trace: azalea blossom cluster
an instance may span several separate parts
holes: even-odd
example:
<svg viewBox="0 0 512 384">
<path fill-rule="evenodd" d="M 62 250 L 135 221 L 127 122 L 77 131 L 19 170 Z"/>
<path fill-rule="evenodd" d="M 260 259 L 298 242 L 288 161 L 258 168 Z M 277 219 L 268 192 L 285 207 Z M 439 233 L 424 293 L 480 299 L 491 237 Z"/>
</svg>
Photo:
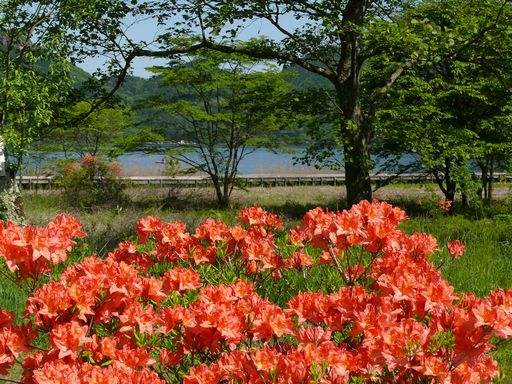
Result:
<svg viewBox="0 0 512 384">
<path fill-rule="evenodd" d="M 62 173 L 68 176 L 72 174 L 77 171 L 84 172 L 90 175 L 94 175 L 101 174 L 107 172 L 112 176 L 117 177 L 121 175 L 122 169 L 121 165 L 115 161 L 106 163 L 94 156 L 90 154 L 86 154 L 80 161 L 75 161 L 68 164 L 62 169 Z"/>
<path fill-rule="evenodd" d="M 453 201 L 446 199 L 445 200 L 441 200 L 439 201 L 439 205 L 440 209 L 444 211 L 445 212 L 449 212 L 452 207 Z"/>
<path fill-rule="evenodd" d="M 292 383 L 409 382 L 471 383 L 490 382 L 498 373 L 497 365 L 490 353 L 498 340 L 508 339 L 512 334 L 512 291 L 499 290 L 482 299 L 472 294 L 457 294 L 428 258 L 439 249 L 436 239 L 428 234 L 407 234 L 397 228 L 407 218 L 405 212 L 384 202 L 362 202 L 345 212 L 331 212 L 316 208 L 307 213 L 299 227 L 285 233 L 280 218 L 257 207 L 243 209 L 238 216 L 241 224 L 231 227 L 209 218 L 191 234 L 181 222 L 166 223 L 155 217 L 142 218 L 137 224 L 138 243 L 126 240 L 104 258 L 92 256 L 66 268 L 59 277 L 35 289 L 28 298 L 24 318 L 15 324 L 13 315 L 0 310 L 0 375 L 19 360 L 23 368 L 21 383 L 113 383 L 124 382 L 157 383 L 171 382 L 198 383 Z M 339 277 L 339 288 L 330 292 L 315 290 L 292 293 L 284 303 L 262 289 L 262 281 L 280 282 L 295 271 L 298 279 L 316 268 L 331 268 Z M 464 250 L 462 242 L 450 244 L 452 257 L 459 257 Z M 48 340 L 45 348 L 34 346 L 36 338 Z"/>
<path fill-rule="evenodd" d="M 11 222 L 4 226 L 3 222 L 0 222 L 0 254 L 4 259 L 8 268 L 12 272 L 18 272 L 22 279 L 30 278 L 35 278 L 39 275 L 51 271 L 52 265 L 56 265 L 66 260 L 67 254 L 73 247 L 77 243 L 72 239 L 84 237 L 86 234 L 82 230 L 82 226 L 78 220 L 71 216 L 62 214 L 57 216 L 55 220 L 42 227 L 37 227 L 30 225 L 23 227 Z"/>
</svg>

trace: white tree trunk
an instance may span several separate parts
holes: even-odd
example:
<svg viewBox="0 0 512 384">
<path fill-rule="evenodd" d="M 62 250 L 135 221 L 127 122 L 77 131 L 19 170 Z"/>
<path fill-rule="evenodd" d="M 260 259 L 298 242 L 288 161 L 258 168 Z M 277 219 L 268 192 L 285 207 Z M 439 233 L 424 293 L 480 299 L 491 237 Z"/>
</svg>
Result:
<svg viewBox="0 0 512 384">
<path fill-rule="evenodd" d="M 7 162 L 5 154 L 3 141 L 0 136 L 0 219 L 6 222 L 10 220 L 19 223 L 23 223 L 23 213 L 21 196 L 20 191 L 17 185 L 15 175 L 10 173 L 7 168 Z"/>
</svg>

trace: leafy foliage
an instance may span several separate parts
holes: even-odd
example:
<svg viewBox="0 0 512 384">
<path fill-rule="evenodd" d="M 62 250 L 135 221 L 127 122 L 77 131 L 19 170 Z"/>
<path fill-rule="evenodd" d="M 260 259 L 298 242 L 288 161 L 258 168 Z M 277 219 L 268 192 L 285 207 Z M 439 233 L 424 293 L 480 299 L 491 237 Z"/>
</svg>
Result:
<svg viewBox="0 0 512 384">
<path fill-rule="evenodd" d="M 76 123 L 72 124 L 71 123 L 64 127 L 56 127 L 45 137 L 40 146 L 50 152 L 59 152 L 64 154 L 64 157 L 78 157 L 82 158 L 87 155 L 96 156 L 100 155 L 105 156 L 111 154 L 114 150 L 114 146 L 121 147 L 125 137 L 130 135 L 133 130 L 133 115 L 129 110 L 120 107 L 116 108 L 100 108 L 84 119 L 76 119 L 82 114 L 86 113 L 91 106 L 85 102 L 80 102 L 68 110 L 66 120 L 71 121 L 75 119 Z"/>
<path fill-rule="evenodd" d="M 107 162 L 89 154 L 83 157 L 81 161 L 71 160 L 63 161 L 60 165 L 59 173 L 56 178 L 56 183 L 63 188 L 67 203 L 71 207 L 75 207 L 90 208 L 99 205 L 115 205 L 120 203 L 124 198 L 123 194 L 124 184 L 120 177 L 121 167 L 116 162 Z"/>
<path fill-rule="evenodd" d="M 434 22 L 454 39 L 462 39 L 467 30 L 476 29 L 483 19 L 496 20 L 496 24 L 486 33 L 485 38 L 476 46 L 468 45 L 461 47 L 455 54 L 442 56 L 422 67 L 407 72 L 398 80 L 395 88 L 391 90 L 379 115 L 379 124 L 385 136 L 399 152 L 407 151 L 419 154 L 424 168 L 433 173 L 447 199 L 453 200 L 456 191 L 462 191 L 463 195 L 475 194 L 477 186 L 471 177 L 471 166 L 480 165 L 483 172 L 483 189 L 487 188 L 489 167 L 493 169 L 498 161 L 508 157 L 512 148 L 511 133 L 506 122 L 510 120 L 511 85 L 510 48 L 511 31 L 509 25 L 512 15 L 509 7 L 503 7 L 502 2 L 489 2 L 484 8 L 471 8 L 463 15 L 459 14 L 463 6 L 459 0 L 445 1 L 442 13 L 436 4 L 415 9 L 416 17 L 425 18 Z"/>
<path fill-rule="evenodd" d="M 170 143 L 172 150 L 167 152 L 168 156 L 182 162 L 197 171 L 206 173 L 214 183 L 218 201 L 221 206 L 228 206 L 231 193 L 235 185 L 239 162 L 256 148 L 279 148 L 277 130 L 290 123 L 292 119 L 284 102 L 289 85 L 280 71 L 266 63 L 258 63 L 267 67 L 262 69 L 256 68 L 257 62 L 240 56 L 226 55 L 214 52 L 203 51 L 196 54 L 173 60 L 168 67 L 154 67 L 150 70 L 160 75 L 160 82 L 174 91 L 172 98 L 160 97 L 148 101 L 153 107 L 157 106 L 169 113 L 173 120 L 175 141 Z"/>
<path fill-rule="evenodd" d="M 408 17 L 408 12 L 424 2 L 400 1 L 374 1 L 354 0 L 337 2 L 327 1 L 284 1 L 206 2 L 199 0 L 176 1 L 166 3 L 168 12 L 160 13 L 162 20 L 179 11 L 183 16 L 182 29 L 176 29 L 178 33 L 200 29 L 200 46 L 226 53 L 242 53 L 258 58 L 273 59 L 281 63 L 296 65 L 321 77 L 329 83 L 334 91 L 327 104 L 331 109 L 331 114 L 335 119 L 318 123 L 319 129 L 324 129 L 323 124 L 335 124 L 335 139 L 331 141 L 343 155 L 349 204 L 371 197 L 372 190 L 369 175 L 371 169 L 370 148 L 374 134 L 373 124 L 377 110 L 386 94 L 405 70 L 427 62 L 434 62 L 443 55 L 453 53 L 465 45 L 476 43 L 489 28 L 484 23 L 472 31 L 461 29 L 456 46 L 454 36 L 429 20 Z M 279 37 L 258 39 L 240 44 L 233 39 L 248 23 L 255 20 L 279 33 Z M 336 149 L 323 151 L 323 143 L 312 147 L 306 161 L 328 159 Z M 171 39 L 174 31 L 168 30 L 161 51 L 147 53 L 157 55 L 175 46 L 177 39 Z M 363 82 L 363 77 L 370 63 L 377 64 L 379 68 L 373 81 Z M 432 2 L 432 6 L 444 7 L 440 2 Z M 316 156 L 317 148 L 321 152 Z"/>
<path fill-rule="evenodd" d="M 98 48 L 105 40 L 105 36 L 120 26 L 121 20 L 129 10 L 122 6 L 124 2 L 115 0 L 107 1 L 90 1 L 85 5 L 78 1 L 28 2 L 8 0 L 0 4 L 0 37 L 1 41 L 0 58 L 0 93 L 1 97 L 0 132 L 7 147 L 7 153 L 20 161 L 30 143 L 47 133 L 51 123 L 57 118 L 59 107 L 66 105 L 72 97 L 78 96 L 79 87 L 73 87 L 70 61 L 80 61 L 87 55 L 100 54 Z M 106 22 L 101 28 L 97 28 L 102 22 Z M 84 77 L 75 75 L 76 80 Z M 91 78 L 87 78 L 86 82 L 91 82 Z"/>
</svg>

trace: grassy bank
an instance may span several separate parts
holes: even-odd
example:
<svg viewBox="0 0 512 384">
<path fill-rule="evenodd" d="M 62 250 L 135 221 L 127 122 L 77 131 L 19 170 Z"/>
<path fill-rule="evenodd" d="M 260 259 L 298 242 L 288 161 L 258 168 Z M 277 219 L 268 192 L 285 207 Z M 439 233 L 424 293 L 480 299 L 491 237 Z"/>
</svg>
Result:
<svg viewBox="0 0 512 384">
<path fill-rule="evenodd" d="M 143 216 L 156 215 L 167 221 L 179 220 L 186 223 L 190 231 L 207 218 L 214 217 L 232 225 L 240 208 L 256 204 L 284 217 L 289 225 L 296 225 L 307 210 L 317 206 L 327 207 L 332 210 L 344 209 L 340 187 L 316 186 L 305 187 L 252 188 L 246 192 L 241 191 L 234 194 L 232 208 L 222 211 L 216 209 L 215 198 L 211 190 L 203 189 L 169 190 L 158 188 L 136 188 L 128 191 L 127 203 L 116 207 L 101 207 L 78 209 L 63 208 L 62 197 L 58 191 L 25 191 L 25 213 L 29 222 L 38 225 L 44 225 L 59 213 L 66 212 L 73 214 L 82 222 L 89 237 L 81 243 L 71 259 L 75 260 L 92 253 L 105 254 L 120 241 L 133 237 L 136 219 Z M 478 295 L 486 295 L 492 289 L 512 287 L 512 212 L 506 199 L 494 208 L 496 215 L 487 215 L 483 208 L 475 209 L 466 216 L 460 215 L 447 216 L 437 206 L 439 197 L 421 186 L 395 187 L 380 190 L 377 194 L 379 199 L 391 201 L 407 209 L 411 219 L 402 225 L 402 229 L 408 232 L 424 232 L 432 234 L 439 240 L 440 258 L 447 259 L 444 244 L 457 238 L 466 244 L 466 254 L 460 259 L 446 262 L 441 268 L 443 274 L 458 291 L 474 292 Z M 23 307 L 26 296 L 10 282 L 0 279 L 0 307 L 19 313 Z M 501 382 L 512 382 L 512 348 L 504 348 L 497 355 L 504 374 Z"/>
</svg>

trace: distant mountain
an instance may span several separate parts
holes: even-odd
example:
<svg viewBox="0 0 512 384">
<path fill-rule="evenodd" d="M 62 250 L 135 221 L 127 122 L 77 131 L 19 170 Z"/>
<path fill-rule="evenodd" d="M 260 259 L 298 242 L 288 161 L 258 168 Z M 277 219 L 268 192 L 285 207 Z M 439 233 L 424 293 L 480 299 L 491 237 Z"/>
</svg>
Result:
<svg viewBox="0 0 512 384">
<path fill-rule="evenodd" d="M 158 80 L 151 78 L 147 79 L 134 76 L 127 76 L 121 87 L 117 92 L 117 96 L 122 100 L 123 104 L 130 105 L 134 104 L 138 100 L 152 96 L 158 91 Z M 76 85 L 85 82 L 91 75 L 84 70 L 74 65 L 71 70 L 71 77 Z"/>
<path fill-rule="evenodd" d="M 295 76 L 291 77 L 290 81 L 293 86 L 295 90 L 304 90 L 316 88 L 319 89 L 332 89 L 333 85 L 325 78 L 321 76 L 308 71 L 300 66 L 294 65 L 286 66 L 283 68 L 283 72 L 290 72 L 295 74 Z"/>
<path fill-rule="evenodd" d="M 134 108 L 136 115 L 136 126 L 139 128 L 154 128 L 161 129 L 169 139 L 180 139 L 174 137 L 173 120 L 165 111 L 151 107 L 151 102 L 143 102 L 164 94 L 172 95 L 172 90 L 167 87 L 163 87 L 158 77 L 144 78 L 133 76 L 127 76 L 123 84 L 116 95 L 120 100 L 123 105 Z M 283 67 L 283 71 L 293 73 L 289 80 L 292 86 L 295 91 L 304 91 L 310 89 L 327 89 L 332 88 L 332 84 L 324 78 L 297 66 Z M 281 132 L 282 136 L 289 139 L 290 144 L 304 143 L 307 139 L 306 129 L 302 127 L 289 127 Z M 85 81 L 90 75 L 85 71 L 77 67 L 73 67 L 71 75 L 77 83 Z"/>
<path fill-rule="evenodd" d="M 71 69 L 70 73 L 71 77 L 75 84 L 79 84 L 82 83 L 87 80 L 90 76 L 90 74 L 84 70 L 76 66 L 72 66 Z"/>
<path fill-rule="evenodd" d="M 156 96 L 162 93 L 166 89 L 161 87 L 158 77 L 145 78 L 134 76 L 127 76 L 117 95 L 122 100 L 123 104 L 129 105 L 133 105 L 138 101 Z M 332 84 L 326 79 L 321 76 L 310 72 L 297 65 L 283 67 L 283 71 L 295 75 L 290 77 L 290 82 L 295 90 L 303 90 L 315 88 L 332 88 Z M 91 75 L 79 67 L 73 67 L 71 73 L 72 78 L 78 83 L 85 81 Z"/>
<path fill-rule="evenodd" d="M 142 100 L 153 97 L 159 94 L 163 91 L 160 85 L 159 79 L 155 77 L 149 78 L 144 78 L 133 76 L 127 76 L 124 82 L 118 92 L 118 96 L 122 99 L 122 101 L 128 105 L 133 105 L 139 101 Z"/>
</svg>

